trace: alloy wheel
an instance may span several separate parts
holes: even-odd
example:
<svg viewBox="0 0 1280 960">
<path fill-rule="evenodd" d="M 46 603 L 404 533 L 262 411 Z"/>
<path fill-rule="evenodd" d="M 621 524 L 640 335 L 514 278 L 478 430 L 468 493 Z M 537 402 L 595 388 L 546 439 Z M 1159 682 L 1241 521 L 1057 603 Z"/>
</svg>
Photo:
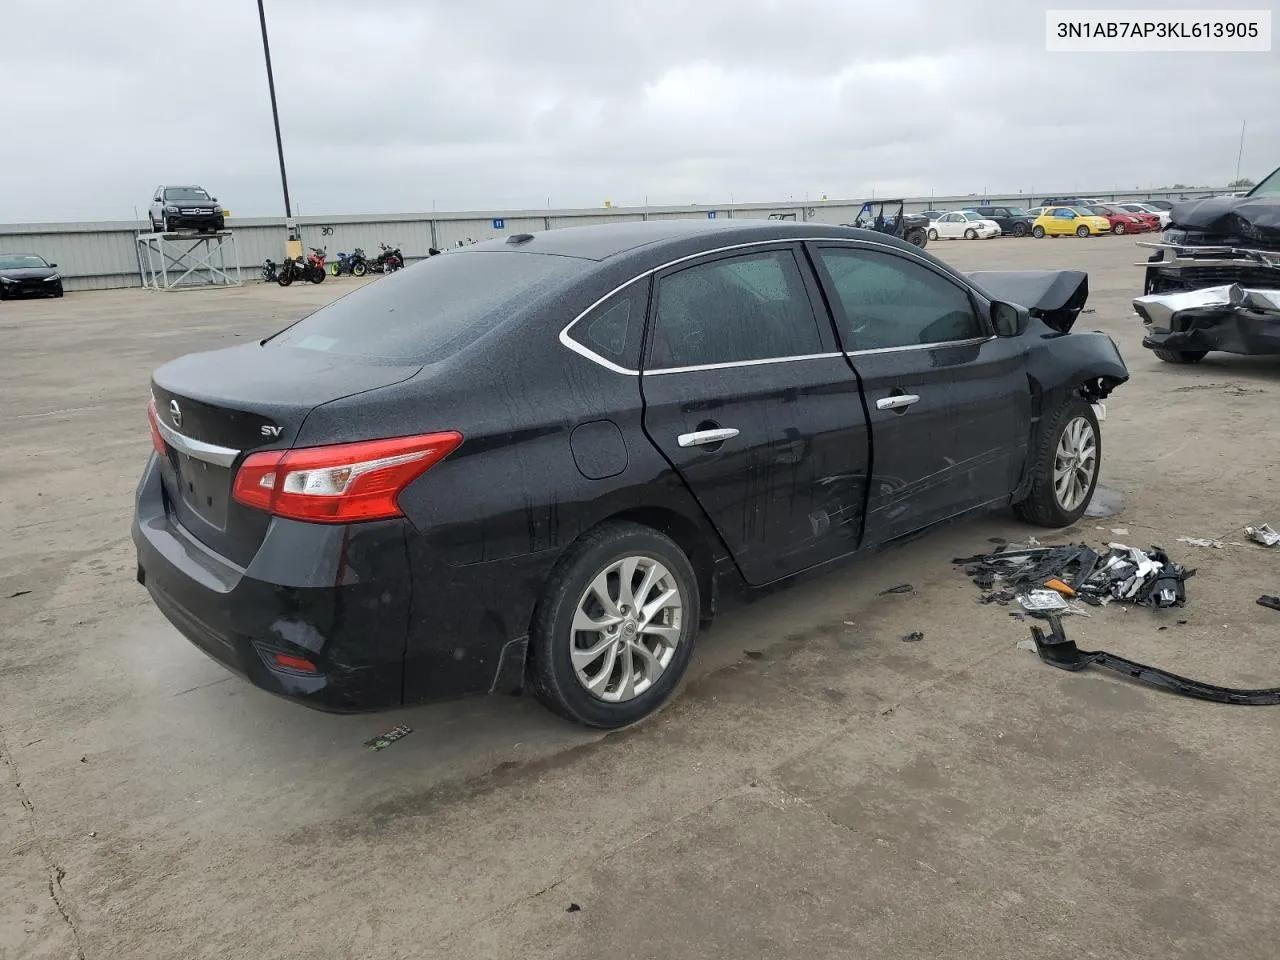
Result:
<svg viewBox="0 0 1280 960">
<path fill-rule="evenodd" d="M 571 627 L 570 656 L 576 677 L 584 689 L 593 696 L 609 703 L 621 703 L 637 698 L 653 686 L 669 666 L 680 641 L 685 603 L 677 580 L 668 569 L 652 557 L 631 555 L 613 562 L 597 573 L 579 598 Z"/>
<path fill-rule="evenodd" d="M 1053 485 L 1058 504 L 1064 512 L 1070 513 L 1079 507 L 1091 490 L 1097 468 L 1097 440 L 1094 427 L 1085 417 L 1079 416 L 1069 421 L 1061 434 L 1055 454 L 1053 470 Z"/>
</svg>

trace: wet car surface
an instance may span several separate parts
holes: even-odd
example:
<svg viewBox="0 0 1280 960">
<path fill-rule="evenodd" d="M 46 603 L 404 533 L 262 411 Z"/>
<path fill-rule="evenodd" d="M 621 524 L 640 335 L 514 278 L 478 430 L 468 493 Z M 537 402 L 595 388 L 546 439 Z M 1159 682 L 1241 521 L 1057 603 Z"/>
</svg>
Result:
<svg viewBox="0 0 1280 960">
<path fill-rule="evenodd" d="M 868 231 L 773 222 L 714 225 L 661 222 L 524 234 L 448 252 L 366 287 L 264 340 L 178 359 L 154 372 L 150 412 L 154 450 L 139 485 L 134 530 L 140 581 L 173 624 L 210 656 L 267 690 L 328 710 L 367 710 L 460 695 L 528 689 L 559 713 L 590 726 L 617 727 L 646 715 L 667 699 L 686 668 L 699 625 L 710 622 L 719 603 L 980 510 L 1016 504 L 1029 521 L 1058 528 L 1079 519 L 1098 479 L 1100 428 L 1091 406 L 1129 376 L 1112 340 L 1098 333 L 1069 333 L 1088 295 L 1084 272 L 1048 271 L 966 277 L 908 243 Z"/>
</svg>

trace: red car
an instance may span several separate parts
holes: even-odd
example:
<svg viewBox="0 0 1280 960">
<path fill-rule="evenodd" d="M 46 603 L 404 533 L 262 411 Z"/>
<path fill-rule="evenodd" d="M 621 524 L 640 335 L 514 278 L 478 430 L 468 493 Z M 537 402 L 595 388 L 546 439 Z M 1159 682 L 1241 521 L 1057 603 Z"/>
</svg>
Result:
<svg viewBox="0 0 1280 960">
<path fill-rule="evenodd" d="M 1086 207 L 1087 211 L 1095 215 L 1105 217 L 1110 224 L 1112 233 L 1117 234 L 1149 232 L 1159 229 L 1159 217 L 1153 214 L 1135 213 L 1124 210 L 1114 204 L 1099 204 Z"/>
</svg>

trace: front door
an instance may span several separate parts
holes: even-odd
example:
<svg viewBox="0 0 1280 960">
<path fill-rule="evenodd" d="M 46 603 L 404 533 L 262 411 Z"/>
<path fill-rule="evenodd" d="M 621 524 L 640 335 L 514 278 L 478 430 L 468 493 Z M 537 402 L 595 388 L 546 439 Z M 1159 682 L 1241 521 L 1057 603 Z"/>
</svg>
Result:
<svg viewBox="0 0 1280 960">
<path fill-rule="evenodd" d="M 656 280 L 641 385 L 646 433 L 686 483 L 727 546 L 747 583 L 754 585 L 768 583 L 856 550 L 861 537 L 868 467 L 868 431 L 857 380 L 837 348 L 812 272 L 798 244 L 779 244 L 715 255 L 659 274 Z"/>
<path fill-rule="evenodd" d="M 883 246 L 816 243 L 816 260 L 836 312 L 837 330 L 863 385 L 872 426 L 873 467 L 866 525 L 867 544 L 888 541 L 974 508 L 1007 499 L 1016 486 L 1024 457 L 1030 402 L 1022 350 L 1015 341 L 994 338 L 988 322 L 980 316 L 966 287 L 927 261 Z"/>
</svg>

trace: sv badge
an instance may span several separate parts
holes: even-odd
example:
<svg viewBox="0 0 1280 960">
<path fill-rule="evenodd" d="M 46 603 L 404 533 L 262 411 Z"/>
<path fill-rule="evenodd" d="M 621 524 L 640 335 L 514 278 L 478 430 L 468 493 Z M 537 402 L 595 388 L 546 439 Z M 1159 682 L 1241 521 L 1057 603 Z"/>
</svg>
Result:
<svg viewBox="0 0 1280 960">
<path fill-rule="evenodd" d="M 280 426 L 272 425 L 263 425 L 260 432 L 264 436 L 274 438 L 279 436 L 282 428 Z"/>
</svg>

